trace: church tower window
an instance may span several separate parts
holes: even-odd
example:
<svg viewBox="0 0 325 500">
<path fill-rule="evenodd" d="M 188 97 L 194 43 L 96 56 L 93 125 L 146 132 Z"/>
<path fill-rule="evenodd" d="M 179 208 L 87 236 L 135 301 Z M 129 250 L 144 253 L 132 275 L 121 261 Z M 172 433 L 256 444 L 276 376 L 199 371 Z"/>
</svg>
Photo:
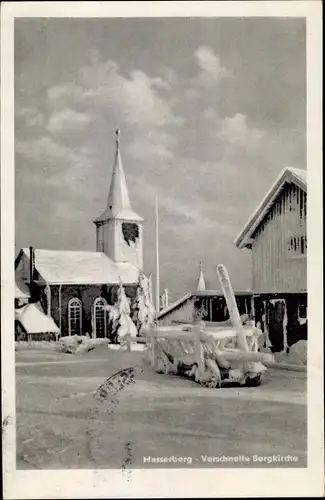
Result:
<svg viewBox="0 0 325 500">
<path fill-rule="evenodd" d="M 81 335 L 82 333 L 82 310 L 81 301 L 77 298 L 73 298 L 69 301 L 68 306 L 68 321 L 69 335 Z"/>
<path fill-rule="evenodd" d="M 129 247 L 132 241 L 134 244 L 139 237 L 139 227 L 136 223 L 131 223 L 123 222 L 122 225 L 122 230 L 124 239 Z"/>
</svg>

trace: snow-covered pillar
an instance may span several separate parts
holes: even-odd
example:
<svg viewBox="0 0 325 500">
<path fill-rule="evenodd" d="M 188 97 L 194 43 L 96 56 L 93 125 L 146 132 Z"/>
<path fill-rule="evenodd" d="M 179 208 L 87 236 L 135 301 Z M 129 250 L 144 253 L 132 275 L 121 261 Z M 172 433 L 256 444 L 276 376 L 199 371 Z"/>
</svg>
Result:
<svg viewBox="0 0 325 500">
<path fill-rule="evenodd" d="M 264 324 L 265 345 L 268 348 L 272 347 L 272 343 L 271 343 L 269 335 L 269 331 L 267 321 L 267 313 L 266 315 L 267 308 L 267 304 L 266 299 L 264 302 L 263 300 L 264 313 L 262 317 L 262 320 Z M 272 299 L 270 302 L 272 303 Z"/>
<path fill-rule="evenodd" d="M 45 292 L 47 300 L 47 315 L 50 316 L 51 316 L 51 289 L 48 283 L 46 285 Z"/>
</svg>

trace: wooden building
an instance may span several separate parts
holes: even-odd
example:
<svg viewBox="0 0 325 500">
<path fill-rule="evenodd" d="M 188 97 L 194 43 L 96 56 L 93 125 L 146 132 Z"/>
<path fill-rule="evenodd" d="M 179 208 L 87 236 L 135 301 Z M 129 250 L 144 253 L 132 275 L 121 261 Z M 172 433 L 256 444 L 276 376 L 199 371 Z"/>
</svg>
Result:
<svg viewBox="0 0 325 500">
<path fill-rule="evenodd" d="M 200 272 L 195 292 L 188 293 L 159 312 L 158 317 L 158 322 L 160 326 L 170 326 L 180 324 L 185 324 L 192 323 L 194 308 L 203 310 L 203 317 L 204 321 L 212 323 L 224 322 L 229 320 L 229 315 L 226 303 L 222 291 L 218 290 L 207 290 L 206 287 L 202 263 L 200 264 Z M 252 309 L 252 295 L 251 291 L 245 290 L 240 291 L 236 290 L 235 293 L 237 304 L 240 314 L 250 316 Z"/>
<path fill-rule="evenodd" d="M 238 248 L 252 250 L 253 289 L 255 316 L 256 322 L 260 322 L 274 351 L 286 350 L 299 340 L 307 338 L 307 234 L 306 230 L 307 214 L 307 172 L 303 170 L 287 167 L 282 172 L 247 223 L 235 241 Z"/>
<path fill-rule="evenodd" d="M 118 285 L 121 280 L 130 301 L 135 297 L 142 265 L 142 218 L 132 210 L 131 206 L 119 149 L 119 136 L 117 132 L 115 159 L 106 209 L 103 214 L 94 221 L 96 228 L 96 251 L 91 252 L 37 249 L 31 247 L 21 249 L 15 261 L 16 283 L 20 285 L 16 290 L 16 295 L 22 294 L 18 291 L 24 286 L 25 296 L 27 286 L 30 294 L 29 302 L 40 304 L 47 315 L 52 317 L 63 335 L 79 335 L 87 333 L 95 337 L 107 337 L 107 312 L 102 308 L 115 302 Z M 16 297 L 16 307 L 19 307 L 18 300 L 22 297 Z"/>
</svg>

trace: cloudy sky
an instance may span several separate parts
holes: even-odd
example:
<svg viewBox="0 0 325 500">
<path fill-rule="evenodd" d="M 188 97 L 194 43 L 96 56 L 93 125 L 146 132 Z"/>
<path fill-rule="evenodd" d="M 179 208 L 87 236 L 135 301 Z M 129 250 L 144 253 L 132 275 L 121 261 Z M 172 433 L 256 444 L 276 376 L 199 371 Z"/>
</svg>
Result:
<svg viewBox="0 0 325 500">
<path fill-rule="evenodd" d="M 303 19 L 19 19 L 15 26 L 16 197 L 16 252 L 23 246 L 54 249 L 95 250 L 95 228 L 92 221 L 105 209 L 114 157 L 116 127 L 120 128 L 122 156 L 133 208 L 145 219 L 144 253 L 145 271 L 154 271 L 154 197 L 158 195 L 160 206 L 161 285 L 170 289 L 173 299 L 195 288 L 200 258 L 204 261 L 207 283 L 210 288 L 219 288 L 215 268 L 218 263 L 226 264 L 235 288 L 251 287 L 250 251 L 236 249 L 232 241 L 284 166 L 306 167 L 305 150 L 305 28 Z"/>
</svg>

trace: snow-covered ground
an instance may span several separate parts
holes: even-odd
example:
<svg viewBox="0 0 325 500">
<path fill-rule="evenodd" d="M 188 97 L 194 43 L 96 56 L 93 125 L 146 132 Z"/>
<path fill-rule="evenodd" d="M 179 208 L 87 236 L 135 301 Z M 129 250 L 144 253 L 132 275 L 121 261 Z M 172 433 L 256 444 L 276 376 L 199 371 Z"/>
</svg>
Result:
<svg viewBox="0 0 325 500">
<path fill-rule="evenodd" d="M 75 355 L 46 350 L 30 349 L 16 352 L 17 414 L 17 468 L 37 469 L 58 468 L 120 468 L 125 464 L 127 448 L 131 452 L 129 467 L 144 467 L 143 456 L 194 456 L 192 467 L 206 467 L 207 463 L 197 463 L 194 458 L 203 454 L 214 455 L 254 455 L 290 454 L 299 457 L 296 466 L 303 467 L 306 463 L 306 374 L 279 370 L 269 370 L 262 385 L 257 388 L 206 389 L 188 380 L 170 376 L 159 375 L 152 371 L 143 352 L 118 352 L 101 345 L 86 353 Z M 126 367 L 142 367 L 136 372 L 134 383 L 126 387 L 115 396 L 98 402 L 93 397 L 94 392 L 108 377 Z M 213 467 L 219 464 L 208 464 Z"/>
</svg>

